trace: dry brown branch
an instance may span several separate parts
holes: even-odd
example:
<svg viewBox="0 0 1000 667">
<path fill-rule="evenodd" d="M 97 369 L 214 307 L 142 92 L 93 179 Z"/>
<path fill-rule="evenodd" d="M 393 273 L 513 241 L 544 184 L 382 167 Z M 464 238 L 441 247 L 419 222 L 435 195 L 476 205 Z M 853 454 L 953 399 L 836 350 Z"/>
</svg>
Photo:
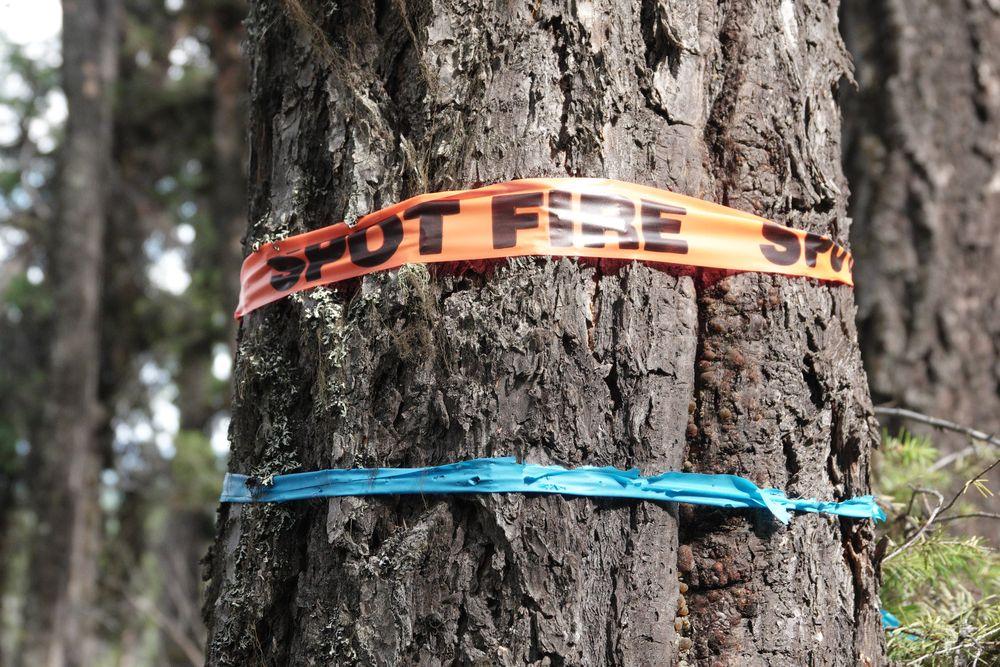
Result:
<svg viewBox="0 0 1000 667">
<path fill-rule="evenodd" d="M 895 416 L 930 425 L 934 427 L 964 434 L 971 438 L 996 446 L 1000 446 L 1000 439 L 985 432 L 963 426 L 957 423 L 931 416 L 908 409 L 888 407 L 875 407 L 874 412 L 878 415 Z"/>
</svg>

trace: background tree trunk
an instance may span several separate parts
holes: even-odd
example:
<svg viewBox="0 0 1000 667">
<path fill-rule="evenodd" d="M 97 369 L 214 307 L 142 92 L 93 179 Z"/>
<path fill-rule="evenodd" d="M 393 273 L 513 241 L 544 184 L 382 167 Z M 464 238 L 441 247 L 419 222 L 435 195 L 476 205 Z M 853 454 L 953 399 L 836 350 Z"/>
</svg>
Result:
<svg viewBox="0 0 1000 667">
<path fill-rule="evenodd" d="M 859 86 L 845 95 L 845 167 L 852 191 L 852 241 L 856 252 L 859 316 L 863 354 L 874 399 L 946 417 L 992 433 L 1000 430 L 1000 221 L 1000 11 L 995 3 L 972 0 L 913 0 L 908 2 L 848 0 L 842 9 L 844 36 L 859 65 L 855 75 Z M 948 449 L 967 445 L 958 435 L 937 434 L 934 441 Z"/>
<path fill-rule="evenodd" d="M 60 166 L 59 213 L 53 237 L 51 274 L 55 313 L 50 370 L 49 438 L 41 443 L 44 470 L 35 497 L 42 505 L 32 570 L 36 606 L 29 621 L 32 637 L 26 644 L 25 664 L 88 664 L 94 652 L 95 602 L 100 519 L 98 474 L 101 462 L 97 431 L 102 419 L 97 401 L 100 349 L 99 311 L 107 190 L 110 171 L 113 91 L 117 68 L 118 8 L 117 0 L 75 0 L 63 2 L 62 81 L 69 112 Z"/>
<path fill-rule="evenodd" d="M 216 340 L 235 341 L 235 326 L 230 314 L 238 300 L 239 283 L 231 278 L 239 272 L 241 261 L 240 244 L 246 213 L 245 124 L 238 121 L 246 115 L 246 64 L 241 52 L 242 20 L 247 9 L 241 1 L 213 2 L 202 18 L 211 30 L 210 46 L 216 74 L 212 86 L 211 142 L 209 213 L 211 222 L 206 235 L 194 245 L 192 266 L 204 267 L 198 285 L 190 291 L 197 293 L 201 307 L 192 314 L 185 343 L 181 346 L 178 401 L 181 432 L 187 436 L 209 441 L 215 417 L 225 408 L 228 396 L 218 390 L 219 381 L 211 374 Z M 157 557 L 170 576 L 160 603 L 166 614 L 202 649 L 205 643 L 204 625 L 199 613 L 203 590 L 200 561 L 213 536 L 214 527 L 200 496 L 185 498 L 183 493 L 175 493 L 175 502 L 166 521 L 165 535 Z M 185 648 L 164 632 L 163 664 L 178 664 L 186 658 Z M 184 479 L 176 479 L 171 488 L 187 489 Z M 175 465 L 170 472 L 187 473 L 184 468 Z M 215 316 L 221 309 L 225 315 L 221 323 Z"/>
<path fill-rule="evenodd" d="M 534 462 L 736 473 L 791 493 L 841 499 L 868 492 L 868 457 L 877 435 L 857 348 L 852 291 L 847 288 L 780 276 L 526 257 L 488 266 L 402 269 L 368 276 L 346 290 L 315 289 L 265 308 L 243 320 L 236 367 L 231 470 L 261 475 L 327 467 L 427 465 L 486 455 L 516 454 Z M 248 28 L 252 71 L 249 247 L 365 212 L 420 192 L 533 176 L 609 176 L 703 197 L 845 241 L 848 234 L 835 93 L 848 61 L 837 31 L 836 3 L 595 2 L 579 3 L 307 3 L 253 2 Z M 512 496 L 363 498 L 221 508 L 207 604 L 210 664 L 432 664 L 458 662 L 513 664 L 877 664 L 883 660 L 869 524 L 807 515 L 785 527 L 753 512 L 702 511 L 650 503 Z"/>
</svg>

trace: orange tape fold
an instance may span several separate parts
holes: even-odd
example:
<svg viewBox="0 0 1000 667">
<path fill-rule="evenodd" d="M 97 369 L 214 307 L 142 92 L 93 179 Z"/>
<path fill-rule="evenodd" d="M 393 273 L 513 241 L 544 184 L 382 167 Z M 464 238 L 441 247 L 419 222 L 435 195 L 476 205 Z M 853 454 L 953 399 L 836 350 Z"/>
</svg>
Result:
<svg viewBox="0 0 1000 667">
<path fill-rule="evenodd" d="M 291 293 L 413 263 L 468 261 L 530 255 L 574 256 L 672 263 L 711 268 L 778 273 L 852 284 L 853 260 L 849 252 L 826 237 L 782 226 L 757 216 L 698 199 L 653 188 L 606 179 L 556 178 L 518 180 L 475 189 L 419 195 L 361 218 L 352 227 L 342 222 L 262 246 L 247 257 L 242 266 L 240 303 L 235 314 L 237 318 Z"/>
</svg>

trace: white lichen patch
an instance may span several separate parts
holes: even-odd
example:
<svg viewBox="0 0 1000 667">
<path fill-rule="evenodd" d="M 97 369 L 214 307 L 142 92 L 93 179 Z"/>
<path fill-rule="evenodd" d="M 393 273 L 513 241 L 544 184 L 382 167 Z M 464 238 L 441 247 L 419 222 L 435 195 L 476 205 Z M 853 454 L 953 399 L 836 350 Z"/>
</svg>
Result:
<svg viewBox="0 0 1000 667">
<path fill-rule="evenodd" d="M 343 322 L 344 308 L 340 298 L 332 289 L 324 287 L 316 287 L 306 292 L 301 292 L 293 295 L 302 305 L 302 317 L 304 321 L 311 324 L 317 328 L 320 334 L 320 341 L 326 353 L 325 357 L 327 361 L 339 366 L 346 353 L 343 348 Z"/>
<path fill-rule="evenodd" d="M 430 284 L 430 273 L 428 267 L 423 264 L 407 264 L 402 266 L 396 271 L 395 275 L 400 291 L 400 302 L 405 304 L 412 298 L 416 297 L 421 299 L 425 296 Z"/>
<path fill-rule="evenodd" d="M 280 248 L 280 242 L 292 234 L 292 223 L 294 219 L 294 213 L 287 211 L 280 213 L 271 213 L 262 217 L 253 223 L 251 234 L 254 239 L 250 251 L 255 252 L 269 244 L 277 244 Z"/>
<path fill-rule="evenodd" d="M 343 417 L 346 411 L 343 365 L 347 355 L 347 348 L 345 330 L 345 309 L 340 296 L 332 289 L 324 287 L 317 287 L 310 290 L 291 295 L 291 298 L 301 305 L 303 322 L 316 333 L 321 361 L 319 370 L 323 377 L 321 397 L 323 410 Z"/>
<path fill-rule="evenodd" d="M 265 422 L 260 430 L 259 435 L 263 440 L 263 456 L 260 463 L 252 468 L 250 474 L 261 481 L 265 485 L 271 485 L 273 476 L 296 468 L 300 463 L 296 454 L 290 426 L 286 414 L 282 412 L 274 415 L 270 420 Z"/>
</svg>

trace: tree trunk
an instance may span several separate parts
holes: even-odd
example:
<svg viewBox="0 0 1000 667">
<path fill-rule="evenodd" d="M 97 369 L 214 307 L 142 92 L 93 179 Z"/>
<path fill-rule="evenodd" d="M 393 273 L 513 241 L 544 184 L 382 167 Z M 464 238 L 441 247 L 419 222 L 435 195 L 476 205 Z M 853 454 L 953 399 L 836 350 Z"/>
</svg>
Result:
<svg viewBox="0 0 1000 667">
<path fill-rule="evenodd" d="M 201 302 L 213 305 L 209 312 L 195 311 L 193 315 L 200 318 L 190 328 L 196 334 L 180 349 L 181 365 L 178 381 L 181 431 L 193 433 L 207 443 L 211 435 L 212 420 L 225 406 L 214 386 L 217 382 L 211 372 L 215 341 L 235 339 L 235 329 L 228 311 L 222 328 L 211 318 L 218 310 L 229 311 L 237 304 L 239 283 L 231 278 L 238 274 L 241 260 L 240 243 L 246 212 L 246 183 L 244 161 L 246 124 L 239 120 L 244 117 L 246 79 L 245 64 L 241 52 L 243 4 L 239 2 L 220 2 L 212 5 L 204 18 L 211 31 L 211 51 L 216 74 L 212 90 L 212 149 L 210 206 L 211 226 L 209 233 L 195 242 L 193 264 L 203 276 L 195 288 Z M 171 576 L 164 588 L 167 594 L 161 602 L 167 615 L 202 649 L 205 642 L 203 621 L 198 613 L 202 592 L 199 561 L 212 538 L 213 526 L 204 504 L 190 500 L 176 503 L 168 519 L 159 560 Z M 171 638 L 169 633 L 163 633 L 163 664 L 178 664 L 185 657 L 184 648 Z M 184 488 L 182 481 L 173 487 Z"/>
<path fill-rule="evenodd" d="M 89 664 L 94 653 L 95 601 L 100 520 L 98 475 L 100 459 L 97 431 L 101 418 L 97 399 L 100 347 L 99 312 L 107 188 L 110 167 L 113 87 L 117 63 L 117 0 L 75 0 L 63 2 L 62 80 L 69 113 L 60 166 L 59 212 L 50 255 L 55 317 L 51 345 L 49 412 L 50 435 L 44 446 L 41 492 L 35 498 L 41 505 L 35 555 L 32 561 L 36 608 L 30 621 L 31 640 L 26 644 L 26 664 L 70 665 Z"/>
<path fill-rule="evenodd" d="M 242 0 L 215 3 L 208 19 L 211 35 L 212 60 L 217 71 L 213 87 L 212 145 L 213 150 L 211 214 L 218 231 L 212 257 L 218 270 L 217 282 L 212 283 L 222 300 L 222 307 L 227 310 L 234 309 L 239 295 L 239 282 L 232 280 L 232 271 L 238 272 L 241 262 L 240 240 L 243 235 L 247 201 L 246 156 L 246 123 L 242 122 L 246 115 L 246 64 L 242 48 L 244 36 L 242 22 L 246 14 L 246 6 Z M 234 326 L 226 339 L 233 340 Z"/>
<path fill-rule="evenodd" d="M 366 277 L 351 288 L 310 290 L 249 315 L 242 324 L 235 376 L 232 470 L 257 474 L 332 467 L 434 465 L 479 456 L 514 454 L 533 462 L 736 473 L 795 494 L 841 499 L 864 493 L 876 432 L 857 346 L 850 289 L 782 276 L 608 262 L 523 258 L 474 268 L 411 266 Z M 835 89 L 848 63 L 837 32 L 836 7 L 826 3 L 604 2 L 572 3 L 345 3 L 326 5 L 254 2 L 247 28 L 252 69 L 249 247 L 367 212 L 417 193 L 525 177 L 563 175 L 607 176 L 703 197 L 845 241 L 847 232 Z M 787 528 L 749 511 L 705 511 L 662 504 L 512 494 L 474 497 L 387 497 L 221 507 L 207 605 L 209 664 L 674 664 L 875 664 L 883 662 L 869 524 L 814 516 L 797 517 Z"/>
<path fill-rule="evenodd" d="M 858 91 L 845 94 L 845 169 L 854 194 L 850 211 L 853 218 L 852 241 L 856 250 L 859 316 L 863 353 L 874 399 L 971 424 L 988 432 L 1000 431 L 1000 307 L 1000 144 L 1000 14 L 995 3 L 972 0 L 913 0 L 909 2 L 850 0 L 843 7 L 843 29 L 847 43 L 858 62 Z M 960 436 L 939 433 L 934 440 L 949 450 L 967 445 Z"/>
</svg>

